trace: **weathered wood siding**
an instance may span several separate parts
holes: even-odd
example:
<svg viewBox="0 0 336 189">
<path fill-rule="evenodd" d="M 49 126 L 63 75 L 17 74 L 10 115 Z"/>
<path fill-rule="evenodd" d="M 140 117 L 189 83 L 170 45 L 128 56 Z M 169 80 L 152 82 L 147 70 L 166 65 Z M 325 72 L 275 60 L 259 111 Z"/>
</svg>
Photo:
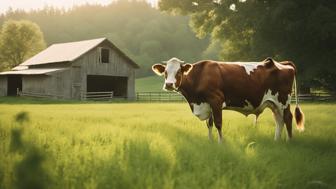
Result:
<svg viewBox="0 0 336 189">
<path fill-rule="evenodd" d="M 0 96 L 7 96 L 7 76 L 0 76 Z"/>
<path fill-rule="evenodd" d="M 47 95 L 51 95 L 53 91 L 53 80 L 52 76 L 44 75 L 23 75 L 22 78 L 22 92 L 25 93 L 35 93 Z"/>
<path fill-rule="evenodd" d="M 95 48 L 84 55 L 75 61 L 73 63 L 71 67 L 71 72 L 72 94 L 72 98 L 79 99 L 80 94 L 87 91 L 87 75 L 96 75 L 115 76 L 128 77 L 127 97 L 130 99 L 135 99 L 135 73 L 134 69 L 127 61 L 127 60 L 118 53 L 107 44 L 102 44 Z M 99 48 L 106 48 L 110 49 L 109 63 L 101 63 L 99 60 L 100 52 Z"/>
<path fill-rule="evenodd" d="M 53 73 L 52 75 L 23 75 L 22 78 L 22 92 L 25 93 L 32 94 L 30 93 L 36 94 L 47 95 L 53 98 L 58 99 L 70 99 L 71 97 L 71 83 L 69 82 L 70 76 L 70 70 L 65 70 L 65 71 Z"/>
<path fill-rule="evenodd" d="M 71 80 L 70 74 L 70 70 L 63 70 L 65 71 L 53 73 L 52 76 L 51 74 L 53 81 L 53 89 L 52 94 L 54 94 L 54 98 L 69 99 L 71 99 L 71 94 L 72 88 L 71 90 L 71 85 L 70 78 Z"/>
</svg>

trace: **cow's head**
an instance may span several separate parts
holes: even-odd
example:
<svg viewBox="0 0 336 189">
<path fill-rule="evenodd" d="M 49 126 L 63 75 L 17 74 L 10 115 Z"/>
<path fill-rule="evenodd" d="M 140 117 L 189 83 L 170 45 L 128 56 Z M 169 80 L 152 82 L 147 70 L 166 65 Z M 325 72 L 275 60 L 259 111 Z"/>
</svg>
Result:
<svg viewBox="0 0 336 189">
<path fill-rule="evenodd" d="M 152 66 L 152 70 L 158 75 L 166 77 L 165 78 L 165 82 L 163 88 L 164 90 L 175 91 L 179 88 L 181 84 L 183 79 L 183 75 L 187 75 L 189 73 L 193 66 L 190 64 L 184 64 L 184 61 L 182 61 L 177 58 L 171 58 L 171 59 L 167 61 L 163 61 L 164 64 L 155 64 Z"/>
</svg>

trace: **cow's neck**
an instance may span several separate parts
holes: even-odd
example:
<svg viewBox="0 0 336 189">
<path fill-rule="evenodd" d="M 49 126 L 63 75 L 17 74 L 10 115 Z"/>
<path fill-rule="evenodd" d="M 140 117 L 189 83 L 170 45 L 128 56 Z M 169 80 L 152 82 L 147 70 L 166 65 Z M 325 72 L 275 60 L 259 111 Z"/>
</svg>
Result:
<svg viewBox="0 0 336 189">
<path fill-rule="evenodd" d="M 179 88 L 179 92 L 189 101 L 193 99 L 191 95 L 196 93 L 192 90 L 194 89 L 193 84 L 193 80 L 192 80 L 187 76 L 189 75 L 182 77 L 182 82 Z"/>
</svg>

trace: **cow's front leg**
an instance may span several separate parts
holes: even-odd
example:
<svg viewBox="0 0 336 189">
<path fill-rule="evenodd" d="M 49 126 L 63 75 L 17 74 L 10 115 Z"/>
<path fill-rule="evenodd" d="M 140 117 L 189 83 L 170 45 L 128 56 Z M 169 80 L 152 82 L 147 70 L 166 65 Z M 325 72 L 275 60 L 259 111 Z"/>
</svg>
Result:
<svg viewBox="0 0 336 189">
<path fill-rule="evenodd" d="M 222 134 L 222 110 L 221 106 L 219 106 L 222 103 L 218 103 L 220 104 L 218 105 L 217 104 L 212 106 L 212 110 L 213 114 L 214 122 L 218 132 L 218 142 L 221 143 L 222 141 L 222 137 L 223 139 Z"/>
<path fill-rule="evenodd" d="M 212 129 L 213 127 L 213 118 L 212 113 L 210 113 L 210 117 L 209 118 L 206 122 L 208 129 L 208 137 L 210 141 L 213 141 Z"/>
</svg>

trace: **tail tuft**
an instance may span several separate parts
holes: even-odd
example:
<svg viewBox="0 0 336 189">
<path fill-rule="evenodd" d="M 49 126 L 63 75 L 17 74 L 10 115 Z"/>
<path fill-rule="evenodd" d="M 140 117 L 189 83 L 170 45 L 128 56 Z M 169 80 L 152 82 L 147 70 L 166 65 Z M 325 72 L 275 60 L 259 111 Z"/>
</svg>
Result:
<svg viewBox="0 0 336 189">
<path fill-rule="evenodd" d="M 304 122 L 305 120 L 304 115 L 299 106 L 297 105 L 295 109 L 295 116 L 297 128 L 300 132 L 304 131 Z"/>
</svg>

